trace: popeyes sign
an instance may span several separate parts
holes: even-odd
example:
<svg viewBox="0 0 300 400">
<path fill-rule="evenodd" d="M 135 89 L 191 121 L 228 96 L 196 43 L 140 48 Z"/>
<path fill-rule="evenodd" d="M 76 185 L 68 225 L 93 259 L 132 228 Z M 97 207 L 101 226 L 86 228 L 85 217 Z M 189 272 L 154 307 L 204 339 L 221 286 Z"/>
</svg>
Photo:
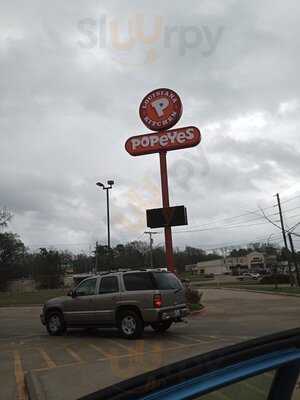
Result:
<svg viewBox="0 0 300 400">
<path fill-rule="evenodd" d="M 201 135 L 199 129 L 195 127 L 190 126 L 190 127 L 181 128 L 165 131 L 157 132 L 149 134 L 131 137 L 126 142 L 125 147 L 128 153 L 134 156 L 149 154 L 164 151 L 176 150 L 179 149 L 196 146 L 201 141 Z"/>
<path fill-rule="evenodd" d="M 146 134 L 130 137 L 125 144 L 126 151 L 133 156 L 144 155 L 154 153 L 159 153 L 161 178 L 162 196 L 163 209 L 147 210 L 147 223 L 149 227 L 157 226 L 164 227 L 165 237 L 166 261 L 169 270 L 175 272 L 173 253 L 172 234 L 171 227 L 177 225 L 187 225 L 186 210 L 184 206 L 178 207 L 170 207 L 169 200 L 167 164 L 166 155 L 168 151 L 186 148 L 195 146 L 199 144 L 201 139 L 201 135 L 199 129 L 193 126 L 183 127 L 175 129 L 171 129 L 179 120 L 182 114 L 182 105 L 179 95 L 172 90 L 164 88 L 160 88 L 148 93 L 143 99 L 140 105 L 139 112 L 142 122 L 153 132 Z M 179 224 L 174 222 L 171 218 L 164 218 L 167 222 L 162 225 L 154 223 L 153 219 L 154 211 L 165 216 L 171 215 L 175 209 L 183 209 L 185 217 Z"/>
<path fill-rule="evenodd" d="M 133 156 L 144 155 L 159 152 L 163 152 L 196 146 L 200 143 L 201 135 L 198 128 L 191 126 L 170 130 L 167 130 L 178 122 L 182 114 L 182 104 L 180 98 L 177 93 L 172 90 L 164 88 L 160 88 L 148 93 L 143 99 L 140 105 L 139 111 L 140 117 L 144 124 L 150 129 L 157 132 L 132 137 L 127 140 L 125 146 L 127 152 Z"/>
</svg>

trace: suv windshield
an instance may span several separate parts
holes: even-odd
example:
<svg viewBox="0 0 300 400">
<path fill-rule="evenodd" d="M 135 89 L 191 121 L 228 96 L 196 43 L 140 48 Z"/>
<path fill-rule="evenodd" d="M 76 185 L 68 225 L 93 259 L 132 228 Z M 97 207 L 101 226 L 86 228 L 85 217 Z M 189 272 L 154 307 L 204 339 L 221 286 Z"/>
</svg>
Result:
<svg viewBox="0 0 300 400">
<path fill-rule="evenodd" d="M 179 280 L 178 280 L 174 274 L 165 272 L 157 272 L 153 273 L 157 284 L 157 289 L 162 290 L 181 289 L 182 287 Z"/>
</svg>

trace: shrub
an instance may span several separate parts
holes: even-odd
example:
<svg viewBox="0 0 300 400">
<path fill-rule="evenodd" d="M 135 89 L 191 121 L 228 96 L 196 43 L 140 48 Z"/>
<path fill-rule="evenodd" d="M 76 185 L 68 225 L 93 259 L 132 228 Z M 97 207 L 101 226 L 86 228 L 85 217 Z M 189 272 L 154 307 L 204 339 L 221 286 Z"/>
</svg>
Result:
<svg viewBox="0 0 300 400">
<path fill-rule="evenodd" d="M 186 292 L 186 299 L 188 304 L 199 304 L 202 296 L 202 292 L 201 294 L 198 290 L 193 289 L 189 287 L 188 289 L 187 287 L 185 294 Z"/>
<path fill-rule="evenodd" d="M 272 275 L 267 275 L 263 277 L 262 278 L 260 281 L 261 284 L 289 284 L 290 282 L 290 276 L 286 274 L 270 274 Z M 293 280 L 294 282 L 294 278 L 292 276 Z"/>
</svg>

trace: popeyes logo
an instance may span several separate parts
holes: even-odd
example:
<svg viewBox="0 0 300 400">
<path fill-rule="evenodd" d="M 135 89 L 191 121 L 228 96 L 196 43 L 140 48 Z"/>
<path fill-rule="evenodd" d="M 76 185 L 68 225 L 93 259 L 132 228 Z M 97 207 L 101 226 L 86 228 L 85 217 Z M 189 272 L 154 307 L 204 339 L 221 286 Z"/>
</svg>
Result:
<svg viewBox="0 0 300 400">
<path fill-rule="evenodd" d="M 151 92 L 145 96 L 141 103 L 139 111 L 140 116 L 143 122 L 148 128 L 156 131 L 169 128 L 176 124 L 179 120 L 182 114 L 182 105 L 181 101 L 179 97 L 173 90 L 167 89 L 161 88 L 163 89 L 158 89 Z"/>
<path fill-rule="evenodd" d="M 199 129 L 195 127 L 189 126 L 191 127 L 180 128 L 172 130 L 166 131 L 157 132 L 149 134 L 137 136 L 132 137 L 128 139 L 125 145 L 127 152 L 133 156 L 143 155 L 148 154 L 154 153 L 162 151 L 167 151 L 180 149 L 195 146 L 200 143 L 201 137 Z"/>
</svg>

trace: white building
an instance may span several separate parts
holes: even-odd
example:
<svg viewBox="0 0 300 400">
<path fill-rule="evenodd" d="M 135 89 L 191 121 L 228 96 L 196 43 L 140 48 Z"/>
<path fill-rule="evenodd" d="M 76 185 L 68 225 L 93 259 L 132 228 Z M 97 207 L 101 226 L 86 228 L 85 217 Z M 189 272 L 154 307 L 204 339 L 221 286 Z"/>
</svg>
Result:
<svg viewBox="0 0 300 400">
<path fill-rule="evenodd" d="M 196 274 L 210 274 L 219 275 L 227 273 L 230 273 L 230 270 L 225 261 L 222 257 L 221 259 L 212 260 L 199 262 L 192 267 L 192 271 Z"/>
<path fill-rule="evenodd" d="M 231 271 L 234 273 L 241 273 L 250 270 L 254 272 L 255 271 L 259 272 L 260 269 L 264 269 L 266 266 L 266 262 L 265 255 L 262 253 L 255 251 L 252 252 L 244 256 L 238 256 L 236 257 L 232 256 L 226 257 L 226 263 Z"/>
</svg>

